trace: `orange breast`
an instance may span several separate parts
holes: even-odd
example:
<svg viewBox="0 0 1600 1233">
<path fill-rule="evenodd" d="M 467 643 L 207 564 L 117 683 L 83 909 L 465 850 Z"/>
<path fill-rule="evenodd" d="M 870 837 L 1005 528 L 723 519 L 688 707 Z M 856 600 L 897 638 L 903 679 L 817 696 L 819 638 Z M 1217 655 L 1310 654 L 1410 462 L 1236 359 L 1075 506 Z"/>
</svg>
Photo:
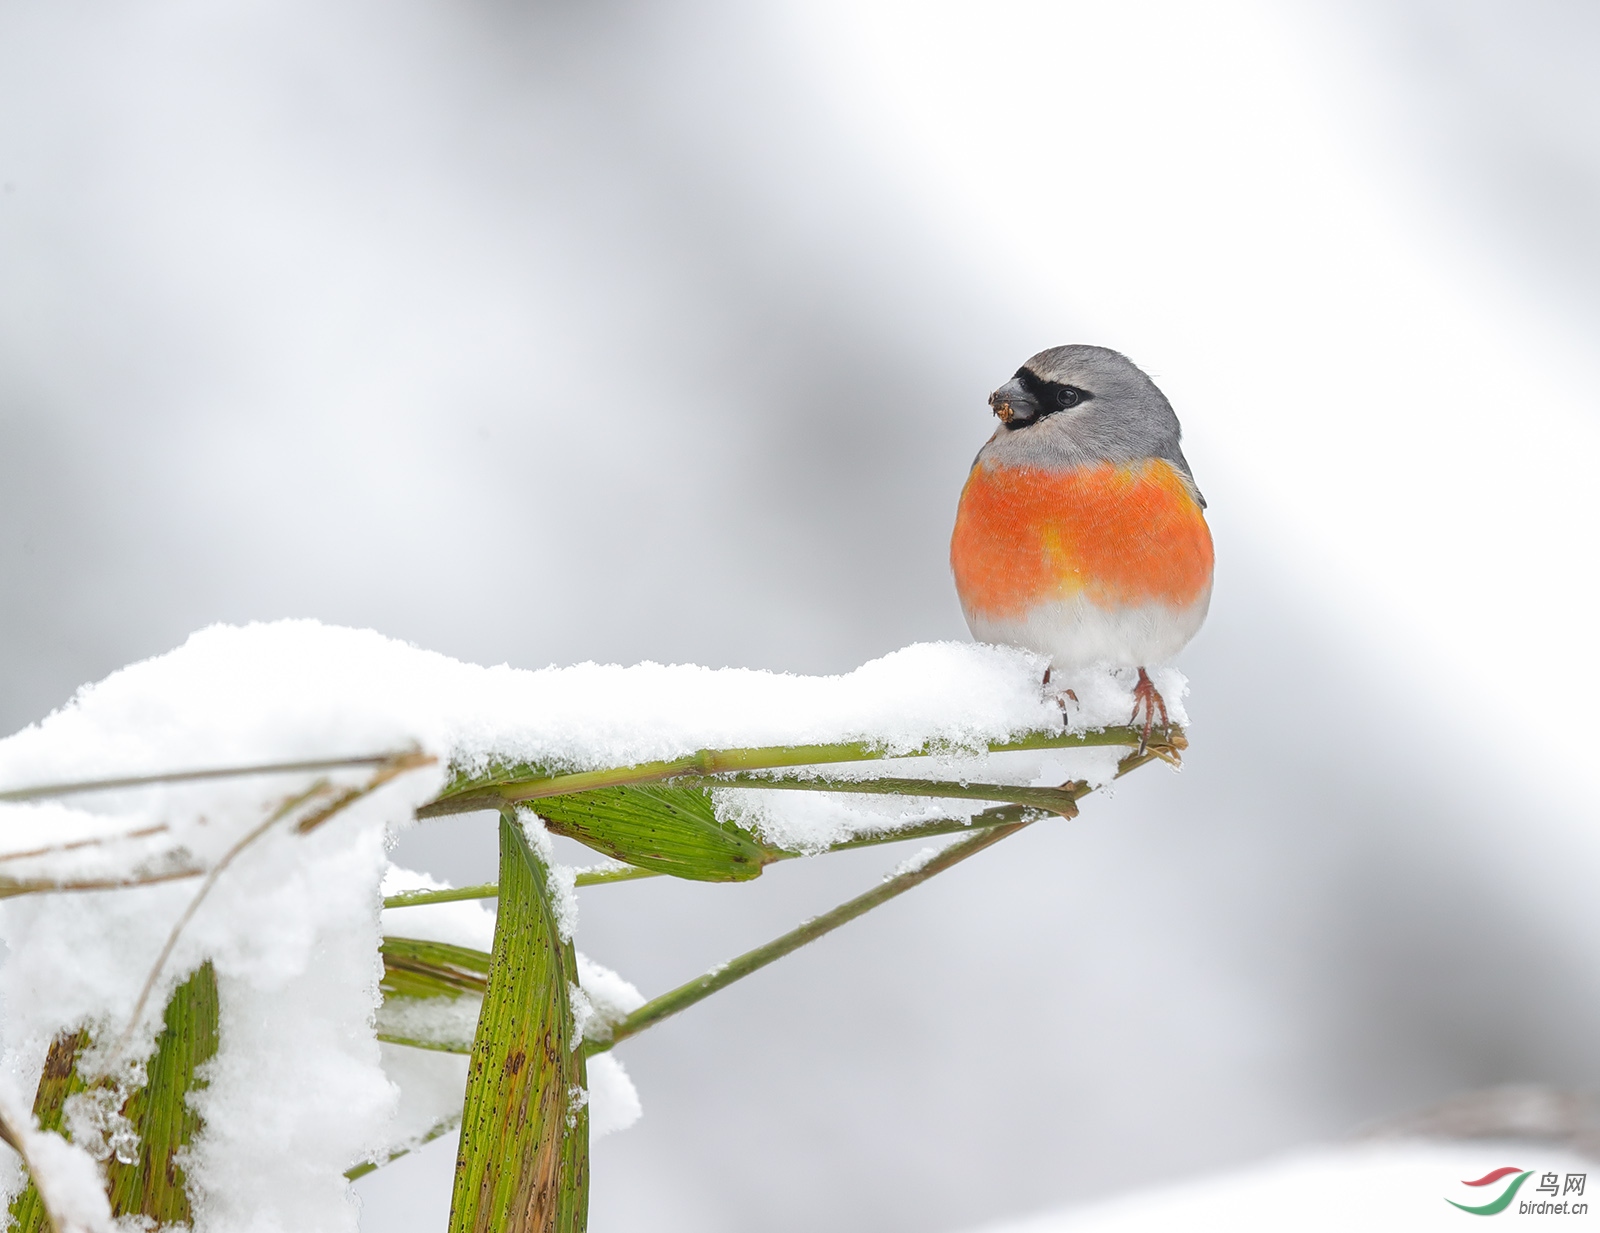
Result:
<svg viewBox="0 0 1600 1233">
<path fill-rule="evenodd" d="M 1182 608 L 1198 599 L 1211 581 L 1213 545 L 1202 511 L 1176 469 L 1162 459 L 1122 466 L 1104 463 L 1061 471 L 976 464 L 961 495 L 951 547 L 951 564 L 963 607 L 995 616 L 1019 615 L 1042 600 L 1079 596 L 1107 609 L 1156 602 Z"/>
</svg>

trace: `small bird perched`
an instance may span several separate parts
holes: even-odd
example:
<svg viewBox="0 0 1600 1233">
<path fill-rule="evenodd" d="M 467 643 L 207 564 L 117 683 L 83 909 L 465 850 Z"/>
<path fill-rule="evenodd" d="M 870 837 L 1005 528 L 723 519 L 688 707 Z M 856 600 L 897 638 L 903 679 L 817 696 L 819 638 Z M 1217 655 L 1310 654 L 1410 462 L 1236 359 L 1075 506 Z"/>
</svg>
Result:
<svg viewBox="0 0 1600 1233">
<path fill-rule="evenodd" d="M 1045 676 L 1095 666 L 1138 668 L 1132 723 L 1143 713 L 1145 741 L 1158 714 L 1167 725 L 1166 704 L 1149 679 L 1145 666 L 1170 659 L 1192 639 L 1206 617 L 1212 588 L 1213 546 L 1203 512 L 1205 505 L 1180 446 L 1181 427 L 1171 405 L 1151 379 L 1123 355 L 1103 347 L 1069 344 L 1037 353 L 988 399 L 1001 424 L 978 454 L 959 500 L 950 558 L 958 595 L 975 639 L 1027 648 L 1051 658 Z"/>
</svg>

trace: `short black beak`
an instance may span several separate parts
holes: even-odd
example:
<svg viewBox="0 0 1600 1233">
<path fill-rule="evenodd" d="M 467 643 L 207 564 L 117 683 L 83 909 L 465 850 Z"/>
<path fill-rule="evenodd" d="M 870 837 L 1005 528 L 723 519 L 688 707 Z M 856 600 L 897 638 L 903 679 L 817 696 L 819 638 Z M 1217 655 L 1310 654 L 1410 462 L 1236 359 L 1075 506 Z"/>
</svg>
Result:
<svg viewBox="0 0 1600 1233">
<path fill-rule="evenodd" d="M 1013 378 L 990 395 L 989 404 L 1004 426 L 1010 429 L 1022 427 L 1032 423 L 1038 418 L 1040 408 L 1034 398 L 1023 386 L 1019 379 Z"/>
</svg>

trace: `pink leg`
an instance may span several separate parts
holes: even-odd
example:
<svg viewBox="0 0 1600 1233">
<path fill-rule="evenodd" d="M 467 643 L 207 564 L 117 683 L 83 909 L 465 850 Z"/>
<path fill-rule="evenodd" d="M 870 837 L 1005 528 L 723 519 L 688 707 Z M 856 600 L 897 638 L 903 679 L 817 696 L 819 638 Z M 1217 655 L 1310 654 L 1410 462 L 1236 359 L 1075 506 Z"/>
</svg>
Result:
<svg viewBox="0 0 1600 1233">
<path fill-rule="evenodd" d="M 1145 713 L 1141 733 L 1140 753 L 1144 752 L 1158 712 L 1163 732 L 1170 735 L 1170 722 L 1164 700 L 1149 678 L 1145 668 L 1138 668 L 1138 680 L 1134 689 L 1134 707 L 1129 721 L 1130 725 L 1137 723 L 1140 713 Z"/>
</svg>

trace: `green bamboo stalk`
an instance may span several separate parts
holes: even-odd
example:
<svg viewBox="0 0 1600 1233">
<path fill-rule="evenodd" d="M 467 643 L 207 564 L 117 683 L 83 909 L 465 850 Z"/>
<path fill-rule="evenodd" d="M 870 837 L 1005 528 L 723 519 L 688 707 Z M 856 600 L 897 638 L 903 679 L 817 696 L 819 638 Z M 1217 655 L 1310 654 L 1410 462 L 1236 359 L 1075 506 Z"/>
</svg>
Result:
<svg viewBox="0 0 1600 1233">
<path fill-rule="evenodd" d="M 507 804 L 605 787 L 650 783 L 686 775 L 704 776 L 799 766 L 925 756 L 948 751 L 930 742 L 912 751 L 894 752 L 859 741 L 834 744 L 725 750 L 702 750 L 682 758 L 607 769 L 553 775 L 535 768 L 519 768 L 486 780 L 462 778 L 416 812 L 419 819 L 501 807 Z M 1019 738 L 988 743 L 990 753 L 1107 746 L 1140 747 L 1141 729 L 1129 726 L 1090 732 L 1031 733 Z M 1182 729 L 1172 728 L 1162 746 L 1175 752 L 1187 747 Z"/>
<path fill-rule="evenodd" d="M 501 815 L 500 901 L 489 978 L 471 1058 L 449 1226 L 450 1233 L 581 1233 L 586 1220 L 588 1179 L 587 1113 L 578 1095 L 587 1087 L 583 1053 L 573 1047 L 574 1028 L 568 1000 L 568 984 L 576 982 L 576 962 L 571 943 L 559 939 L 547 891 L 548 869 L 531 849 L 513 812 Z"/>
<path fill-rule="evenodd" d="M 1031 824 L 1031 818 L 991 828 L 945 849 L 917 868 L 885 880 L 882 884 L 768 943 L 746 953 L 681 986 L 644 1004 L 612 1027 L 609 1039 L 586 1042 L 583 1050 L 591 1056 L 611 1049 L 614 1045 L 683 1010 L 723 988 L 836 929 Z"/>
</svg>

